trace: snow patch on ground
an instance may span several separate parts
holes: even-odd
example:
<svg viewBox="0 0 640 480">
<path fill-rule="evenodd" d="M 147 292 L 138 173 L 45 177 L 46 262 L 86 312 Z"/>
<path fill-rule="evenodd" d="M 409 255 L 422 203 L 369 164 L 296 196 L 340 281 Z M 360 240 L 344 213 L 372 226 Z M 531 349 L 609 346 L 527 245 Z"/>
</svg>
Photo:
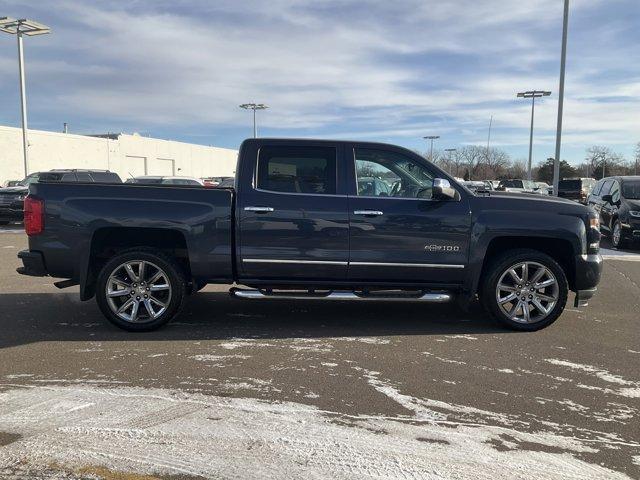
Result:
<svg viewBox="0 0 640 480">
<path fill-rule="evenodd" d="M 596 377 L 605 382 L 625 386 L 624 388 L 619 388 L 615 389 L 582 384 L 576 385 L 581 388 L 600 391 L 604 393 L 622 396 L 629 398 L 640 398 L 640 383 L 624 379 L 623 377 L 611 373 L 606 370 L 594 366 L 581 364 L 559 359 L 545 359 L 545 361 L 552 364 L 569 368 L 573 370 L 581 371 Z"/>
<path fill-rule="evenodd" d="M 205 362 L 222 362 L 229 359 L 248 359 L 252 357 L 249 355 L 236 354 L 224 355 L 201 354 L 199 355 L 194 355 L 190 357 L 195 360 Z"/>
<path fill-rule="evenodd" d="M 350 342 L 357 342 L 369 344 L 382 345 L 386 345 L 391 343 L 391 340 L 377 337 L 336 337 L 331 340 L 338 340 Z"/>
<path fill-rule="evenodd" d="M 458 334 L 454 335 L 445 335 L 446 338 L 459 339 L 474 340 L 478 340 L 478 338 L 468 334 Z"/>
<path fill-rule="evenodd" d="M 403 394 L 395 387 L 382 380 L 377 372 L 365 372 L 372 386 L 410 410 L 410 414 L 402 417 L 348 416 L 296 403 L 271 403 L 254 399 L 217 397 L 171 390 L 132 388 L 101 388 L 93 386 L 67 386 L 15 388 L 0 392 L 0 431 L 21 435 L 17 441 L 0 448 L 0 473 L 44 470 L 53 463 L 74 469 L 99 464 L 118 471 L 154 474 L 189 475 L 222 478 L 280 478 L 297 479 L 320 478 L 392 478 L 415 479 L 472 478 L 481 480 L 511 478 L 543 480 L 597 478 L 617 479 L 628 478 L 622 474 L 576 458 L 574 453 L 594 451 L 578 440 L 553 434 L 533 434 L 505 428 L 478 424 L 443 425 L 437 422 L 445 414 L 432 411 L 430 400 L 422 400 Z M 531 442 L 542 447 L 551 446 L 561 454 L 531 448 Z"/>
</svg>

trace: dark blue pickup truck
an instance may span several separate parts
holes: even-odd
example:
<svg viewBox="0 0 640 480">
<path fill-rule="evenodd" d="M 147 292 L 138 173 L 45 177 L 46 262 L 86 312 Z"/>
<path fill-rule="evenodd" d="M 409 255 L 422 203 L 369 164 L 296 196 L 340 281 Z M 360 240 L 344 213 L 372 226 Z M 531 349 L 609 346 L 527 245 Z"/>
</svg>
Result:
<svg viewBox="0 0 640 480">
<path fill-rule="evenodd" d="M 575 306 L 582 306 L 594 294 L 601 275 L 599 219 L 591 208 L 566 200 L 527 194 L 472 193 L 436 166 L 407 149 L 379 143 L 318 140 L 254 139 L 245 141 L 240 148 L 235 189 L 226 189 L 128 184 L 33 183 L 25 203 L 25 227 L 29 237 L 29 249 L 18 253 L 24 266 L 18 269 L 20 274 L 58 277 L 60 288 L 79 284 L 82 301 L 94 297 L 107 319 L 121 328 L 137 331 L 157 329 L 178 314 L 186 296 L 209 283 L 244 285 L 230 291 L 235 297 L 250 299 L 443 302 L 456 298 L 464 305 L 478 298 L 490 314 L 510 328 L 533 331 L 553 323 L 565 308 L 569 290 L 575 291 Z"/>
</svg>

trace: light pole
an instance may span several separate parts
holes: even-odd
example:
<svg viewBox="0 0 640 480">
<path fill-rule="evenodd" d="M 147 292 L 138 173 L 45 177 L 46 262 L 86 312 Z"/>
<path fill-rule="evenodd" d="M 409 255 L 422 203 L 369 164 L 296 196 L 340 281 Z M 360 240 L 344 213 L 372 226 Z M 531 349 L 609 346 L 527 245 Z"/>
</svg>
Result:
<svg viewBox="0 0 640 480">
<path fill-rule="evenodd" d="M 43 24 L 27 19 L 16 19 L 9 17 L 0 17 L 0 31 L 17 36 L 20 90 L 21 102 L 22 131 L 24 168 L 25 178 L 29 172 L 28 162 L 27 107 L 25 85 L 24 56 L 23 51 L 23 35 L 32 36 L 50 33 L 50 28 Z"/>
<path fill-rule="evenodd" d="M 539 91 L 535 90 L 531 91 L 517 93 L 517 98 L 531 98 L 532 102 L 531 115 L 530 140 L 529 145 L 528 172 L 528 180 L 531 180 L 532 160 L 533 129 L 534 123 L 535 98 L 552 95 L 550 91 Z"/>
<path fill-rule="evenodd" d="M 564 0 L 563 27 L 561 54 L 561 61 L 559 85 L 559 94 L 557 120 L 557 127 L 555 153 L 553 175 L 553 192 L 556 197 L 558 194 L 559 182 L 561 141 L 563 112 L 564 90 L 566 60 L 567 40 L 568 28 L 569 0 Z"/>
<path fill-rule="evenodd" d="M 455 148 L 448 148 L 443 150 L 448 153 L 449 169 L 449 173 L 452 174 L 451 161 L 451 159 L 452 153 L 457 152 L 457 149 Z M 457 173 L 456 171 L 456 175 L 457 177 Z"/>
<path fill-rule="evenodd" d="M 248 110 L 253 110 L 253 137 L 257 139 L 256 113 L 256 110 L 263 110 L 269 108 L 267 105 L 263 104 L 249 103 L 239 105 L 239 107 Z"/>
<path fill-rule="evenodd" d="M 423 139 L 428 140 L 430 140 L 430 157 L 429 159 L 432 163 L 433 161 L 433 149 L 434 141 L 435 139 L 439 139 L 441 137 L 438 135 L 429 135 L 431 136 L 427 136 L 423 137 Z"/>
</svg>

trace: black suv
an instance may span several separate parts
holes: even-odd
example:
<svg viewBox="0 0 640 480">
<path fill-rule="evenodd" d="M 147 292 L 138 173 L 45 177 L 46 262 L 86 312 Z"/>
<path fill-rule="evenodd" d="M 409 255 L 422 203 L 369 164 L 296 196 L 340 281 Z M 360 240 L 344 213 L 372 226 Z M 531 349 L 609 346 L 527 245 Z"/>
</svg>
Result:
<svg viewBox="0 0 640 480">
<path fill-rule="evenodd" d="M 45 172 L 36 172 L 29 175 L 16 186 L 4 188 L 0 188 L 0 225 L 6 225 L 13 221 L 23 221 L 23 202 L 28 192 L 29 185 L 38 181 L 45 182 L 71 182 L 94 183 L 122 183 L 122 181 L 116 173 L 105 170 L 58 169 Z"/>
<path fill-rule="evenodd" d="M 596 182 L 596 180 L 592 178 L 569 178 L 560 180 L 558 187 L 558 196 L 579 202 L 579 203 L 586 204 L 588 198 L 591 193 Z"/>
<path fill-rule="evenodd" d="M 632 242 L 640 240 L 640 176 L 620 176 L 604 178 L 598 181 L 588 199 L 588 204 L 599 212 L 601 229 L 610 234 L 613 246 L 623 248 Z"/>
</svg>

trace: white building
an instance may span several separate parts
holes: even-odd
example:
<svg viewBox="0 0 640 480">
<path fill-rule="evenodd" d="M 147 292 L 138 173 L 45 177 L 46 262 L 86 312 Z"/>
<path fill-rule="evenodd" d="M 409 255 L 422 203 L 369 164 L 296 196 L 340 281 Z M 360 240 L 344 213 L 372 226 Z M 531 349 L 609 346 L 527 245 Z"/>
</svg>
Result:
<svg viewBox="0 0 640 480">
<path fill-rule="evenodd" d="M 132 176 L 146 175 L 189 176 L 201 178 L 215 176 L 234 176 L 236 167 L 237 150 L 205 146 L 125 134 L 113 134 L 98 136 L 90 136 L 33 130 L 29 130 L 29 173 L 62 168 L 95 169 L 110 170 L 119 174 L 123 181 Z M 22 131 L 18 128 L 0 126 L 0 185 L 9 180 L 19 180 L 24 178 L 24 167 L 22 147 Z"/>
</svg>

